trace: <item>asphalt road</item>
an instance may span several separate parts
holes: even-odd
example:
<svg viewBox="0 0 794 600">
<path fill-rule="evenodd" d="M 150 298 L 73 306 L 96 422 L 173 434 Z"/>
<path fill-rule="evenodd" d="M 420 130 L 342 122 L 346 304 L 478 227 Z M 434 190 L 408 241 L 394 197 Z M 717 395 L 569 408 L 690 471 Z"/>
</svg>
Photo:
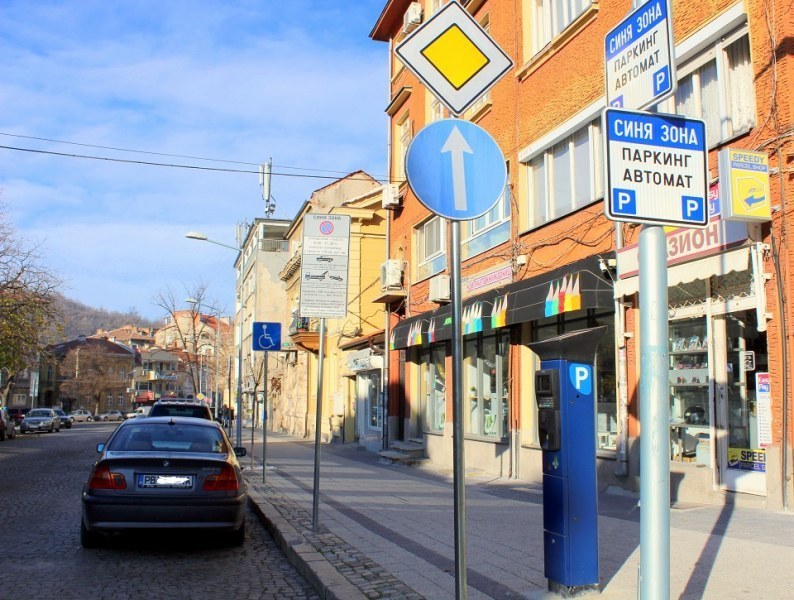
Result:
<svg viewBox="0 0 794 600">
<path fill-rule="evenodd" d="M 230 548 L 201 532 L 153 532 L 122 537 L 102 548 L 86 550 L 79 543 L 80 503 L 81 490 L 96 457 L 96 444 L 106 439 L 117 423 L 76 423 L 72 428 L 53 433 L 17 435 L 16 439 L 0 443 L 0 600 L 29 599 L 164 599 L 239 598 L 252 599 L 319 598 L 312 587 L 289 563 L 249 509 L 246 540 L 242 547 Z"/>
</svg>

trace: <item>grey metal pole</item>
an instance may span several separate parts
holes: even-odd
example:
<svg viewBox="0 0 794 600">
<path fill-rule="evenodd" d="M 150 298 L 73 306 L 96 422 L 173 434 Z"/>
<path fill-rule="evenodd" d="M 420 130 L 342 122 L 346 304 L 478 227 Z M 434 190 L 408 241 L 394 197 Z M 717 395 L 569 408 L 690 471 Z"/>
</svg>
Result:
<svg viewBox="0 0 794 600">
<path fill-rule="evenodd" d="M 216 327 L 215 348 L 214 347 L 216 367 L 214 379 L 214 417 L 217 423 L 219 413 L 218 386 L 219 364 L 218 347 L 220 332 L 220 311 L 218 311 L 216 323 Z"/>
<path fill-rule="evenodd" d="M 236 423 L 236 442 L 238 447 L 242 446 L 242 349 L 243 339 L 242 322 L 240 325 L 240 334 L 238 348 L 237 382 L 237 400 Z"/>
<path fill-rule="evenodd" d="M 640 549 L 639 600 L 670 600 L 670 447 L 668 366 L 668 319 L 667 258 L 666 237 L 662 226 L 646 226 L 640 232 L 639 247 L 640 344 L 641 375 L 640 392 Z"/>
<path fill-rule="evenodd" d="M 321 445 L 322 405 L 322 393 L 324 350 L 326 330 L 325 327 L 325 318 L 320 318 L 320 335 L 319 340 L 318 363 L 315 433 L 314 477 L 313 488 L 313 507 L 312 530 L 316 532 L 318 527 L 319 497 Z"/>
<path fill-rule="evenodd" d="M 463 417 L 463 348 L 461 332 L 462 312 L 462 296 L 460 246 L 460 221 L 451 221 L 450 264 L 452 307 L 451 337 L 452 341 L 452 382 L 453 404 L 453 464 L 454 486 L 454 519 L 456 599 L 466 599 L 467 593 L 466 550 L 465 471 Z"/>
<path fill-rule="evenodd" d="M 264 390 L 264 394 L 262 412 L 262 479 L 263 485 L 266 481 L 266 461 L 267 435 L 268 403 L 268 358 L 269 354 L 266 350 L 264 353 L 264 371 L 263 378 L 264 382 L 263 386 Z"/>
</svg>

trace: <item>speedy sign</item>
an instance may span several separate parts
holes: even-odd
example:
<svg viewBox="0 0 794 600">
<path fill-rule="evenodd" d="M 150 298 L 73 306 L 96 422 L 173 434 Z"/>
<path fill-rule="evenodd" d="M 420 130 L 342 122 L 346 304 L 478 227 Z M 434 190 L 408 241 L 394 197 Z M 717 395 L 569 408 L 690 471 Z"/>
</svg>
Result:
<svg viewBox="0 0 794 600">
<path fill-rule="evenodd" d="M 670 3 L 664 0 L 650 0 L 639 7 L 605 36 L 605 56 L 607 104 L 611 106 L 632 109 L 644 108 L 674 94 L 676 83 Z"/>
<path fill-rule="evenodd" d="M 682 117 L 608 108 L 604 111 L 603 120 L 605 144 L 607 191 L 605 198 L 605 215 L 611 220 L 676 226 L 705 227 L 708 223 L 708 172 L 705 122 Z"/>
</svg>

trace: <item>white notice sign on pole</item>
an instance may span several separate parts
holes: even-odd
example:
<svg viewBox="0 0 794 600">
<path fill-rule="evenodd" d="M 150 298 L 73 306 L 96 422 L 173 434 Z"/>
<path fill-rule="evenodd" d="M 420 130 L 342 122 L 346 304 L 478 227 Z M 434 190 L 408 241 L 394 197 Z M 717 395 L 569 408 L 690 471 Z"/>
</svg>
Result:
<svg viewBox="0 0 794 600">
<path fill-rule="evenodd" d="M 326 318 L 339 318 L 347 315 L 348 267 L 350 228 L 350 215 L 310 214 L 304 216 L 301 270 L 300 305 L 299 312 L 301 317 Z"/>
</svg>

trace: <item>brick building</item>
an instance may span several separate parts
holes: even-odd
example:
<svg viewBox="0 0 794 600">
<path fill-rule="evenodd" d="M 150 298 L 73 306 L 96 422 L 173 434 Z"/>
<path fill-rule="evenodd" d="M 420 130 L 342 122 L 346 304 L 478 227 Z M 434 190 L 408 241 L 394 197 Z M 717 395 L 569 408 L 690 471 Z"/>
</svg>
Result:
<svg viewBox="0 0 794 600">
<path fill-rule="evenodd" d="M 631 3 L 471 0 L 461 3 L 513 60 L 515 67 L 462 116 L 489 131 L 504 153 L 509 178 L 504 195 L 487 215 L 462 224 L 462 260 L 464 345 L 463 402 L 466 465 L 495 475 L 540 481 L 541 468 L 532 374 L 540 364 L 526 344 L 597 324 L 608 327 L 596 354 L 596 443 L 600 488 L 613 484 L 636 491 L 639 479 L 639 305 L 637 247 L 640 225 L 608 221 L 604 214 L 605 35 L 632 11 Z M 671 2 L 678 91 L 651 109 L 705 120 L 708 146 L 710 222 L 705 230 L 668 230 L 669 336 L 672 493 L 676 499 L 723 502 L 728 492 L 774 509 L 790 497 L 791 433 L 787 326 L 792 310 L 780 300 L 791 287 L 786 278 L 792 256 L 785 235 L 792 191 L 793 120 L 790 91 L 794 76 L 791 47 L 794 26 L 784 2 L 718 0 L 699 3 Z M 389 43 L 391 96 L 385 110 L 390 120 L 390 177 L 399 183 L 400 206 L 390 212 L 387 259 L 399 262 L 403 270 L 404 294 L 383 294 L 390 319 L 388 441 L 419 443 L 433 462 L 452 465 L 452 414 L 448 279 L 448 224 L 422 206 L 405 182 L 403 159 L 413 136 L 425 125 L 449 114 L 392 52 L 418 22 L 431 18 L 446 2 L 388 0 L 370 35 L 375 40 Z M 765 152 L 771 171 L 771 221 L 755 223 L 724 220 L 720 202 L 717 152 L 728 147 Z M 746 451 L 755 451 L 753 461 L 737 459 Z"/>
</svg>

